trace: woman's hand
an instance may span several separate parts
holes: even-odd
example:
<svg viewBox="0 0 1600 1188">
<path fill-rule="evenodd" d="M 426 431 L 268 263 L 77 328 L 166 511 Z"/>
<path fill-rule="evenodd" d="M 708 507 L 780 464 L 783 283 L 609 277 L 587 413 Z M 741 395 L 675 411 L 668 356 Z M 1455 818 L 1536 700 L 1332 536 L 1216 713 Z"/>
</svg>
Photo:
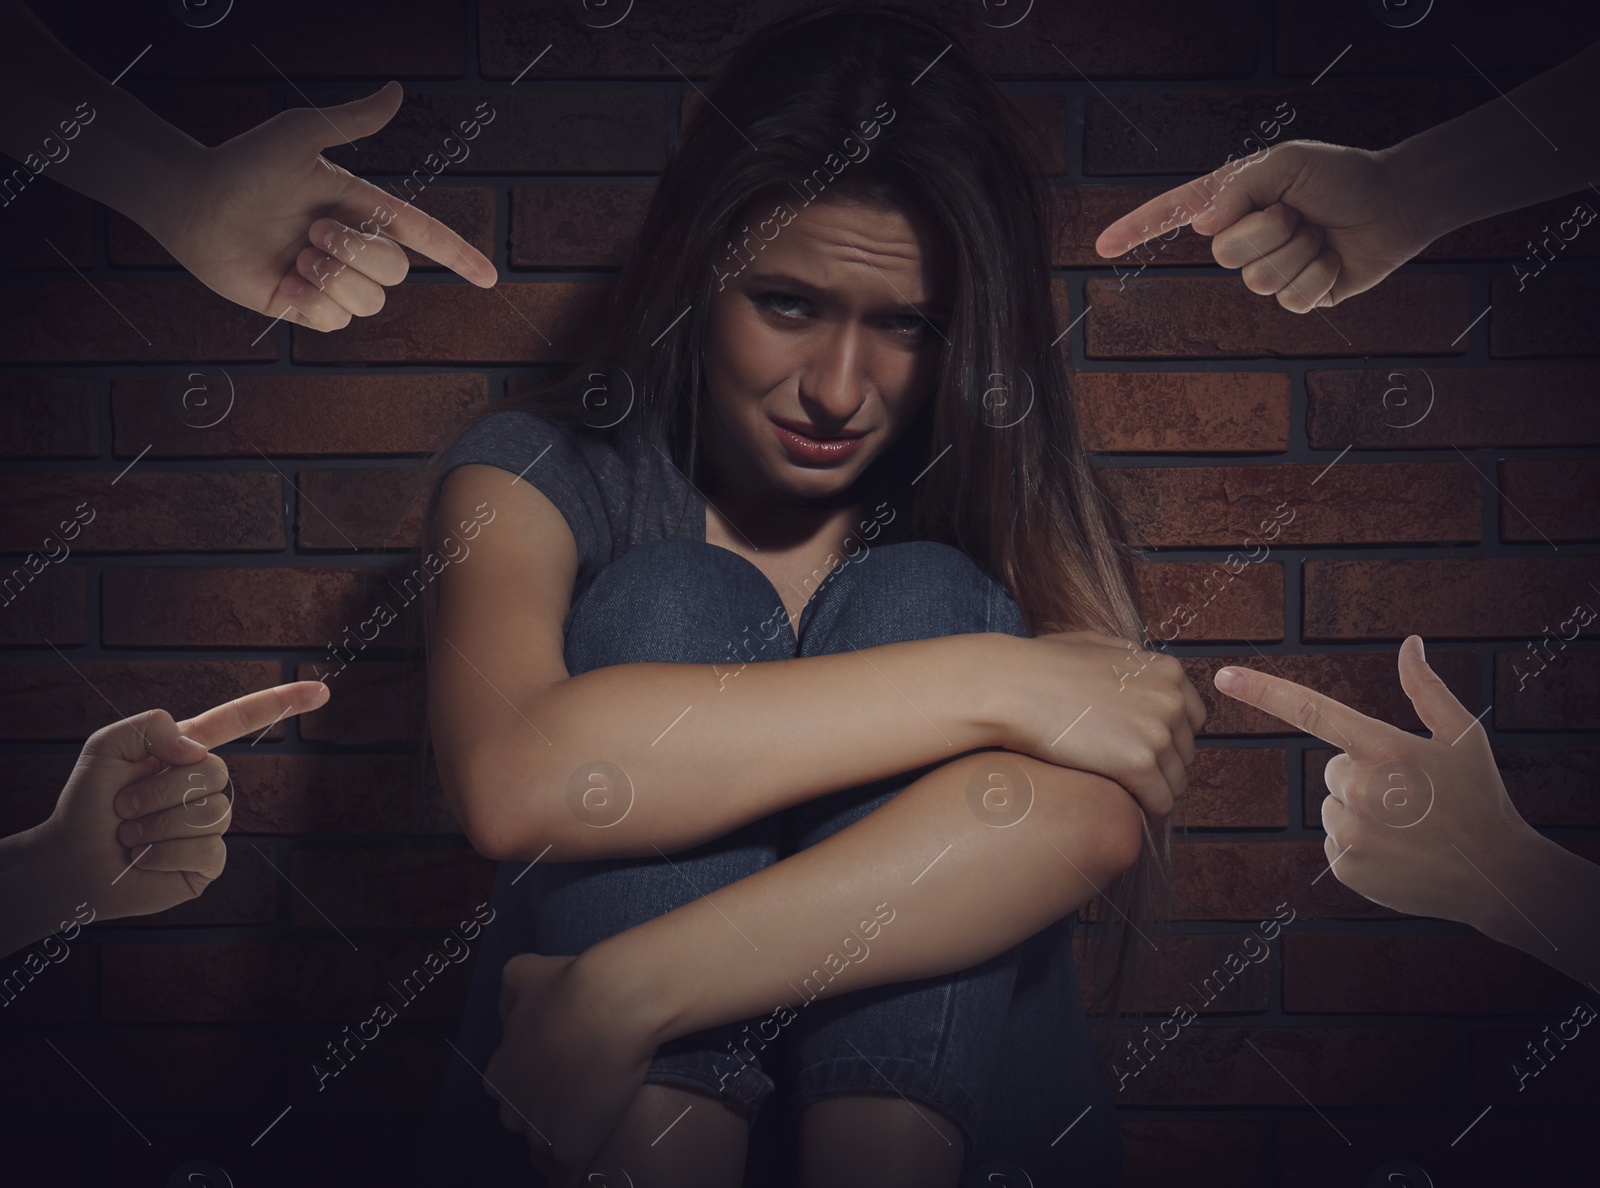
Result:
<svg viewBox="0 0 1600 1188">
<path fill-rule="evenodd" d="M 400 243 L 440 263 L 482 288 L 496 283 L 494 264 L 445 225 L 322 157 L 319 149 L 376 134 L 396 112 L 404 92 L 392 81 L 369 97 L 323 109 L 291 108 L 197 157 L 192 176 L 174 178 L 172 189 L 154 206 L 147 228 L 179 262 L 212 290 L 245 308 L 327 332 L 345 327 L 353 316 L 372 316 L 384 305 L 383 287 L 401 283 L 410 268 Z"/>
<path fill-rule="evenodd" d="M 1222 267 L 1242 270 L 1242 280 L 1253 293 L 1275 295 L 1280 306 L 1296 314 L 1329 307 L 1376 285 L 1446 229 L 1429 225 L 1423 186 L 1401 180 L 1394 155 L 1312 141 L 1288 141 L 1267 149 L 1254 159 L 1230 162 L 1210 174 L 1160 195 L 1108 226 L 1096 240 L 1096 252 L 1112 259 L 1155 237 L 1188 225 L 1199 234 L 1213 237 L 1212 254 Z"/>
<path fill-rule="evenodd" d="M 1177 660 L 1165 654 L 1139 650 L 1132 642 L 1095 632 L 1080 631 L 1047 634 L 1031 638 L 1002 635 L 1005 710 L 1001 730 L 1001 746 L 1061 766 L 1074 768 L 1114 779 L 1129 791 L 1152 819 L 1166 816 L 1186 787 L 1187 769 L 1195 757 L 1195 736 L 1205 721 L 1204 704 Z"/>
<path fill-rule="evenodd" d="M 643 1025 L 625 1010 L 610 1005 L 604 984 L 587 977 L 575 957 L 521 954 L 503 966 L 500 1010 L 503 1026 L 502 1040 L 484 1072 L 483 1089 L 500 1103 L 501 1125 L 526 1137 L 533 1166 L 554 1185 L 574 1185 L 633 1103 L 656 1050 Z"/>
</svg>

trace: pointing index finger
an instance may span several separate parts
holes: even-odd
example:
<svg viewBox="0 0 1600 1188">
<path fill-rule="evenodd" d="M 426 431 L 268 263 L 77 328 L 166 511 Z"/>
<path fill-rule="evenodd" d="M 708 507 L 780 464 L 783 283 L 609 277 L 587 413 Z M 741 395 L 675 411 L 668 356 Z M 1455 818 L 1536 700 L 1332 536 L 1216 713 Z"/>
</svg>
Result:
<svg viewBox="0 0 1600 1188">
<path fill-rule="evenodd" d="M 1102 231 L 1095 242 L 1095 251 L 1103 258 L 1114 258 L 1154 238 L 1190 224 L 1209 202 L 1209 197 L 1197 180 L 1166 191 L 1119 218 Z"/>
<path fill-rule="evenodd" d="M 341 212 L 371 210 L 369 215 L 344 213 L 347 223 L 358 217 L 365 219 L 358 228 L 365 235 L 379 230 L 389 238 L 448 268 L 481 288 L 494 287 L 498 278 L 493 263 L 452 229 L 408 203 L 361 179 L 354 179 L 359 183 L 341 205 Z"/>
<path fill-rule="evenodd" d="M 246 735 L 264 730 L 283 718 L 319 708 L 329 696 L 328 686 L 320 681 L 297 681 L 250 693 L 176 723 L 180 732 L 210 749 Z"/>
<path fill-rule="evenodd" d="M 1294 727 L 1342 749 L 1358 760 L 1372 755 L 1385 732 L 1404 733 L 1391 726 L 1361 713 L 1332 698 L 1292 681 L 1251 669 L 1236 667 L 1226 667 L 1218 670 L 1213 679 L 1216 686 L 1223 693 L 1272 715 Z"/>
</svg>

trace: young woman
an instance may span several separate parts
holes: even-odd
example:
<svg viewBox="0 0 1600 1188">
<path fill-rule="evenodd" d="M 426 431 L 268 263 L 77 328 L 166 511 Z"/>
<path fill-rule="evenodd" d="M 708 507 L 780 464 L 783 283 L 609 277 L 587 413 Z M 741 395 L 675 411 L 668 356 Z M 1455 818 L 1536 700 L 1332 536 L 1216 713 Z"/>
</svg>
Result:
<svg viewBox="0 0 1600 1188">
<path fill-rule="evenodd" d="M 453 1166 L 486 1168 L 494 1111 L 554 1184 L 586 1170 L 613 1184 L 739 1185 L 760 1102 L 781 1084 L 797 1116 L 799 1184 L 956 1185 L 964 1162 L 1114 1184 L 1120 1157 L 1111 1105 L 1093 1058 L 1070 945 L 1073 913 L 1105 891 L 1109 959 L 1121 968 L 1129 920 L 1165 859 L 1165 817 L 1182 788 L 1205 711 L 1176 661 L 1135 647 L 1142 636 L 1120 524 L 1095 482 L 1077 432 L 1050 296 L 1048 234 L 1027 143 L 1000 94 L 941 29 L 910 13 L 839 5 L 774 22 L 741 44 L 687 124 L 580 364 L 559 382 L 479 417 L 438 457 L 427 548 L 452 558 L 430 590 L 429 721 L 454 814 L 479 852 L 502 862 L 449 1082 L 435 1119 Z"/>
</svg>

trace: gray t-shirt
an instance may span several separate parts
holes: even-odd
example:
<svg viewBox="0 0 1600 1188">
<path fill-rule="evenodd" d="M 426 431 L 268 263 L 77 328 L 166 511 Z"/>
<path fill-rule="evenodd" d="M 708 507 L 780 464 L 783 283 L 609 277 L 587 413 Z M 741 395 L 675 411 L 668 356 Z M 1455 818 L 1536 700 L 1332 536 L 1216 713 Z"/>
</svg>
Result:
<svg viewBox="0 0 1600 1188">
<path fill-rule="evenodd" d="M 506 409 L 485 418 L 466 432 L 441 462 L 440 481 L 458 465 L 489 464 L 518 476 L 540 490 L 563 515 L 576 542 L 578 568 L 565 628 L 577 603 L 601 569 L 636 544 L 666 536 L 706 540 L 705 501 L 667 456 L 664 448 L 646 440 L 643 417 L 628 418 L 614 447 L 598 434 L 570 428 L 532 411 Z"/>
<path fill-rule="evenodd" d="M 440 481 L 458 465 L 488 464 L 519 476 L 541 491 L 563 515 L 574 537 L 579 565 L 563 630 L 564 635 L 580 598 L 601 570 L 639 543 L 658 538 L 706 539 L 706 501 L 645 428 L 648 419 L 638 415 L 625 421 L 614 447 L 601 434 L 568 427 L 534 412 L 508 408 L 485 418 L 462 436 L 441 461 Z M 889 494 L 894 478 L 876 472 L 861 488 L 869 519 L 883 521 L 882 533 L 867 530 L 882 545 L 910 539 L 910 493 Z"/>
</svg>

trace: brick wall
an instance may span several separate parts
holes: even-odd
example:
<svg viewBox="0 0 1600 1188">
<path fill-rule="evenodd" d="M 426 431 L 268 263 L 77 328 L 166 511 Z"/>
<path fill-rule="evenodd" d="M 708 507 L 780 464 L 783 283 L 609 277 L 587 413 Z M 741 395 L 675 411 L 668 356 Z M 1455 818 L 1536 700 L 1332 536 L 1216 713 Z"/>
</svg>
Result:
<svg viewBox="0 0 1600 1188">
<path fill-rule="evenodd" d="M 1599 231 L 1586 232 L 1520 290 L 1511 272 L 1566 199 L 1447 235 L 1384 286 L 1331 310 L 1295 317 L 1210 265 L 1207 243 L 1187 231 L 1119 274 L 1089 246 L 1105 222 L 1176 181 L 1216 165 L 1285 104 L 1295 115 L 1285 134 L 1378 148 L 1492 97 L 1560 60 L 1600 34 L 1595 14 L 1573 2 L 1526 14 L 1445 4 L 1406 28 L 1425 4 L 1073 3 L 932 5 L 1054 146 L 1051 185 L 1077 190 L 1053 264 L 1092 447 L 1150 560 L 1140 581 L 1149 621 L 1206 603 L 1175 645 L 1211 710 L 1177 858 L 1177 910 L 1147 1007 L 1154 1025 L 1285 903 L 1296 916 L 1248 971 L 1120 1092 L 1130 1184 L 1357 1184 L 1399 1159 L 1454 1184 L 1499 1161 L 1550 1174 L 1573 1148 L 1565 1134 L 1598 1100 L 1571 1058 L 1516 1095 L 1510 1058 L 1586 997 L 1575 984 L 1460 927 L 1392 914 L 1323 877 L 1320 769 L 1334 751 L 1212 691 L 1209 674 L 1226 662 L 1254 665 L 1306 682 L 1382 719 L 1419 729 L 1394 673 L 1398 640 L 1421 632 L 1436 670 L 1485 722 L 1518 808 L 1553 839 L 1600 859 L 1600 648 L 1581 636 L 1521 690 L 1511 665 L 1581 601 L 1600 606 Z M 329 336 L 266 323 L 190 280 L 137 226 L 43 178 L 0 216 L 0 454 L 0 555 L 9 571 L 81 504 L 97 513 L 72 550 L 0 610 L 0 738 L 6 775 L 0 830 L 22 829 L 45 816 L 89 731 L 153 705 L 183 716 L 251 689 L 303 677 L 368 609 L 417 526 L 413 468 L 457 419 L 563 359 L 562 342 L 606 282 L 674 140 L 681 100 L 718 52 L 791 4 L 687 4 L 615 18 L 547 2 L 285 4 L 189 30 L 161 5 L 37 5 L 59 37 L 108 78 L 150 45 L 123 85 L 201 141 L 217 144 L 286 106 L 347 100 L 398 77 L 408 97 L 388 129 L 329 157 L 372 181 L 397 183 L 482 99 L 497 112 L 468 157 L 417 200 L 495 260 L 503 281 L 483 292 L 419 258 L 380 314 Z M 0 1110 L 37 1138 L 155 1184 L 186 1160 L 213 1160 L 243 1185 L 321 1140 L 381 1151 L 430 1105 L 467 983 L 463 966 L 320 1094 L 308 1064 L 489 892 L 491 866 L 466 847 L 416 756 L 423 698 L 412 620 L 402 620 L 342 676 L 330 706 L 224 750 L 239 793 L 226 876 L 200 900 L 159 916 L 89 927 L 70 957 L 0 1016 Z M 1282 504 L 1295 510 L 1269 555 L 1217 590 L 1205 578 Z M 290 1104 L 281 1132 L 249 1145 Z"/>
</svg>

